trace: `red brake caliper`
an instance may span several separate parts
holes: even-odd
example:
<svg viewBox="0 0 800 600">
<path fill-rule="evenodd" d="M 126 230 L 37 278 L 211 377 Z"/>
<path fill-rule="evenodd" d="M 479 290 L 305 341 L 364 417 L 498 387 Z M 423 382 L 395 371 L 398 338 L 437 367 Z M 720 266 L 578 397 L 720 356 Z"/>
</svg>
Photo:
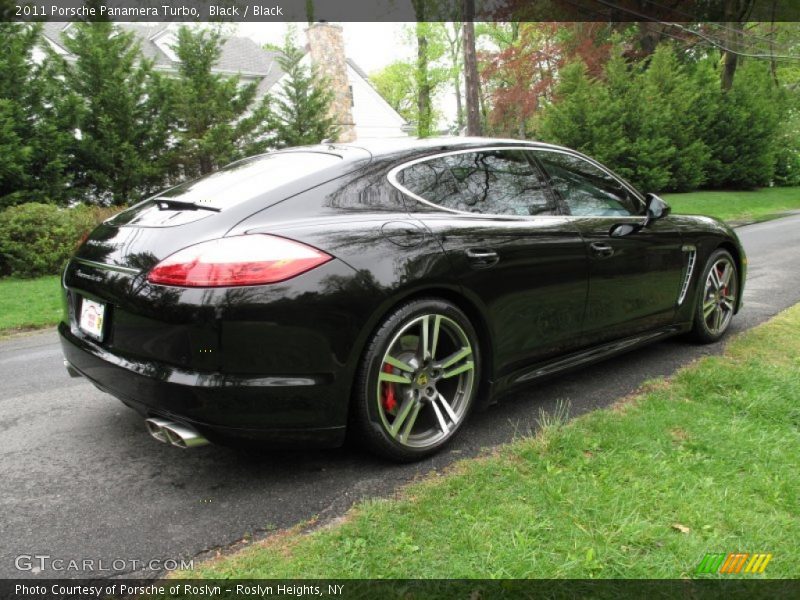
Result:
<svg viewBox="0 0 800 600">
<path fill-rule="evenodd" d="M 722 291 L 723 295 L 726 296 L 728 295 L 728 286 L 723 286 Z M 721 272 L 718 268 L 718 276 L 720 280 L 721 282 L 724 271 Z"/>
<path fill-rule="evenodd" d="M 384 382 L 382 402 L 384 407 L 387 412 L 391 412 L 396 408 L 397 404 L 395 393 L 394 383 L 390 382 Z M 386 362 L 383 366 L 382 371 L 388 373 L 393 373 L 393 367 Z"/>
</svg>

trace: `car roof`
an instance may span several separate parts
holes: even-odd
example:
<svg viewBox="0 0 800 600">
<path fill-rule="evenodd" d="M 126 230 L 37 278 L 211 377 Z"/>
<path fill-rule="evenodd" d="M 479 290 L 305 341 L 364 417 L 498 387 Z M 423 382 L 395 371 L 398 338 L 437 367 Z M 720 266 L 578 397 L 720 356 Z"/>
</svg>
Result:
<svg viewBox="0 0 800 600">
<path fill-rule="evenodd" d="M 334 152 L 338 150 L 345 154 L 349 154 L 348 150 L 363 150 L 369 152 L 373 157 L 378 158 L 385 155 L 396 155 L 400 153 L 443 151 L 490 146 L 517 146 L 522 145 L 534 147 L 558 147 L 540 142 L 502 138 L 480 137 L 462 137 L 450 136 L 448 137 L 434 137 L 421 139 L 409 137 L 405 138 L 367 139 L 346 143 L 335 142 L 303 147 L 302 150 L 309 150 L 327 152 Z M 301 150 L 301 148 L 295 148 L 291 150 Z"/>
</svg>

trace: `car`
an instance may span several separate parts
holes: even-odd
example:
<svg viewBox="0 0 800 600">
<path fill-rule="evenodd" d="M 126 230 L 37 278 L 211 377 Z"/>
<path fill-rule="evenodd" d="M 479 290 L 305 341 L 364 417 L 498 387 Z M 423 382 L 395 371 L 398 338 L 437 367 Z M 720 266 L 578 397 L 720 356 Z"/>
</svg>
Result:
<svg viewBox="0 0 800 600">
<path fill-rule="evenodd" d="M 58 327 L 67 369 L 140 412 L 155 439 L 183 448 L 209 443 L 335 447 L 348 438 L 391 460 L 411 462 L 436 452 L 453 439 L 470 414 L 537 380 L 681 333 L 707 344 L 721 339 L 741 305 L 748 261 L 734 230 L 710 217 L 675 215 L 658 195 L 644 194 L 592 158 L 567 148 L 529 141 L 457 137 L 422 140 L 381 140 L 290 148 L 241 160 L 210 174 L 159 193 L 123 211 L 98 226 L 76 251 L 63 272 L 64 315 Z"/>
</svg>

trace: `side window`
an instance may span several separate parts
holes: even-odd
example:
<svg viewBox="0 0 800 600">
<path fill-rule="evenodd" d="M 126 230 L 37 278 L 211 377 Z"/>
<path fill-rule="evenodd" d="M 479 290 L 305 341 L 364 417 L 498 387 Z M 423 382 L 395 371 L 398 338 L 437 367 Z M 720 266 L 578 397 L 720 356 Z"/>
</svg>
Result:
<svg viewBox="0 0 800 600">
<path fill-rule="evenodd" d="M 399 182 L 410 191 L 432 203 L 445 208 L 471 213 L 522 216 L 558 214 L 557 208 L 537 168 L 529 161 L 525 151 L 513 150 L 482 151 L 449 155 L 416 163 L 401 171 L 398 177 Z"/>
<path fill-rule="evenodd" d="M 576 156 L 559 152 L 536 150 L 535 154 L 549 176 L 553 188 L 563 200 L 572 215 L 579 216 L 628 216 L 640 214 L 640 204 L 636 197 L 616 179 L 586 160 Z"/>
</svg>

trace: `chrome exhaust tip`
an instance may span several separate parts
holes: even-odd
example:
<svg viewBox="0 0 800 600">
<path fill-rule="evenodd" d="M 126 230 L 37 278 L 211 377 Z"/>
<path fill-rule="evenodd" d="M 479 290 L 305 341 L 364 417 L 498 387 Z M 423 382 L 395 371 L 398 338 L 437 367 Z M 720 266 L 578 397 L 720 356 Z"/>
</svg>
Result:
<svg viewBox="0 0 800 600">
<path fill-rule="evenodd" d="M 69 375 L 73 378 L 81 377 L 83 375 L 76 369 L 71 364 L 68 360 L 64 359 L 63 364 Z"/>
<path fill-rule="evenodd" d="M 165 420 L 157 418 L 149 418 L 145 420 L 145 424 L 150 435 L 157 440 L 163 443 L 170 444 L 170 442 L 163 427 L 169 424 L 169 422 Z"/>
<path fill-rule="evenodd" d="M 193 428 L 187 425 L 158 418 L 149 418 L 144 421 L 148 430 L 152 437 L 161 442 L 183 449 L 191 448 L 209 444 L 209 441 L 201 435 Z"/>
<path fill-rule="evenodd" d="M 201 446 L 209 444 L 208 440 L 200 435 L 194 428 L 180 423 L 170 422 L 163 429 L 169 441 L 172 445 L 183 449 Z"/>
</svg>

